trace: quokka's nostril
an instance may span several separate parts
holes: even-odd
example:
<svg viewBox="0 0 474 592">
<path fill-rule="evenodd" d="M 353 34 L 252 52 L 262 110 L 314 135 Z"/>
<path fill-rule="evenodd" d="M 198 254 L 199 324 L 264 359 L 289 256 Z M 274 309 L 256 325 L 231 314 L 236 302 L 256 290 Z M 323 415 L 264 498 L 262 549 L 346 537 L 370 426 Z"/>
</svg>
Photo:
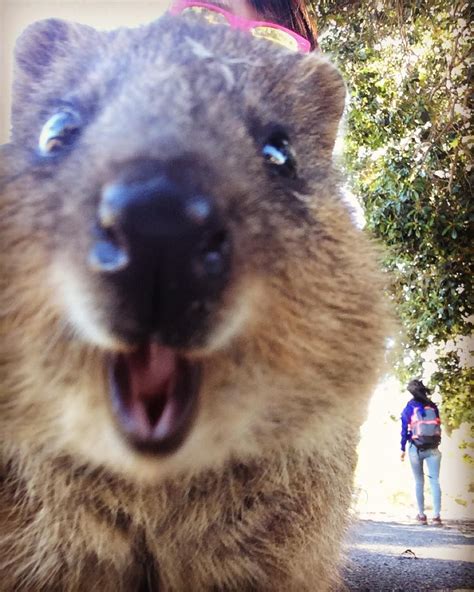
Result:
<svg viewBox="0 0 474 592">
<path fill-rule="evenodd" d="M 105 229 L 111 228 L 117 225 L 119 218 L 123 211 L 129 200 L 129 188 L 125 185 L 117 183 L 119 184 L 108 184 L 102 189 L 101 199 L 98 210 L 98 218 L 101 226 Z"/>
<path fill-rule="evenodd" d="M 110 229 L 104 229 L 98 226 L 95 233 L 96 237 L 90 250 L 88 260 L 90 268 L 94 271 L 106 273 L 115 273 L 127 267 L 130 261 L 128 252 L 125 247 L 121 245 L 114 231 Z"/>
<path fill-rule="evenodd" d="M 216 232 L 212 235 L 204 246 L 203 251 L 208 252 L 217 252 L 227 256 L 230 250 L 229 236 L 227 232 L 223 229 Z"/>
<path fill-rule="evenodd" d="M 204 225 L 209 219 L 213 212 L 213 207 L 209 199 L 203 196 L 197 195 L 198 196 L 193 196 L 187 200 L 184 210 L 185 215 L 190 222 L 197 225 Z"/>
<path fill-rule="evenodd" d="M 228 234 L 225 230 L 220 230 L 211 236 L 201 248 L 200 252 L 199 263 L 197 269 L 198 275 L 203 275 L 215 278 L 223 276 L 228 271 L 230 252 L 230 240 Z"/>
<path fill-rule="evenodd" d="M 219 253 L 215 251 L 206 254 L 204 258 L 203 264 L 204 270 L 208 276 L 220 276 L 225 270 L 225 262 L 223 256 Z"/>
</svg>

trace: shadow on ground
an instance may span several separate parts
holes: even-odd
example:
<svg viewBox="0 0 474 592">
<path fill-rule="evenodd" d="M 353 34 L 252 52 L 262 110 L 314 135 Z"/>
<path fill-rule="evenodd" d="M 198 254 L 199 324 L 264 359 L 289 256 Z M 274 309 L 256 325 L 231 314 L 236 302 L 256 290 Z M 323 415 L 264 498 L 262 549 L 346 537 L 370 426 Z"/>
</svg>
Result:
<svg viewBox="0 0 474 592">
<path fill-rule="evenodd" d="M 474 590 L 474 538 L 472 534 L 463 533 L 453 525 L 437 527 L 368 520 L 360 520 L 350 529 L 346 542 L 346 549 L 348 561 L 344 574 L 345 583 L 349 591 L 372 592 L 426 592 L 464 590 Z"/>
</svg>

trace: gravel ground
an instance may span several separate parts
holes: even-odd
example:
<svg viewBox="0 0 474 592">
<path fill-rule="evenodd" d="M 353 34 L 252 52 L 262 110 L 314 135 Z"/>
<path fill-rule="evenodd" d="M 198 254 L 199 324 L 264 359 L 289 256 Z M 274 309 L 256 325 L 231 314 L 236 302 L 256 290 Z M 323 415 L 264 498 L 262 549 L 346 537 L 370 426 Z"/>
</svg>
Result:
<svg viewBox="0 0 474 592">
<path fill-rule="evenodd" d="M 358 520 L 349 531 L 347 542 L 348 565 L 345 571 L 345 583 L 349 591 L 372 592 L 441 592 L 474 590 L 474 523 L 466 522 L 461 524 L 449 523 L 441 527 L 425 526 L 407 523 L 367 520 Z"/>
</svg>

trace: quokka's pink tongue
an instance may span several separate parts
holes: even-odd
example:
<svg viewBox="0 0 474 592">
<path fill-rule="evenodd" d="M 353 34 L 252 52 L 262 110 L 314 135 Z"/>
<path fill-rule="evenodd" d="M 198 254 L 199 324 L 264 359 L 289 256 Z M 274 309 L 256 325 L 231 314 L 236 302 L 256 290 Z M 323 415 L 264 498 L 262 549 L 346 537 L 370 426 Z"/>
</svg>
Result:
<svg viewBox="0 0 474 592">
<path fill-rule="evenodd" d="M 147 400 L 166 397 L 174 384 L 174 378 L 177 367 L 177 356 L 175 352 L 170 349 L 153 342 L 149 342 L 132 353 L 124 356 L 128 367 L 129 374 L 130 402 L 142 400 L 145 404 Z"/>
<path fill-rule="evenodd" d="M 109 369 L 110 389 L 113 411 L 121 429 L 132 445 L 145 452 L 168 452 L 180 445 L 191 425 L 197 405 L 200 383 L 200 364 L 190 362 L 171 349 L 150 340 L 144 343 L 131 353 L 119 354 L 112 359 Z"/>
<path fill-rule="evenodd" d="M 177 354 L 172 350 L 149 340 L 131 353 L 119 355 L 115 361 L 113 387 L 115 396 L 114 400 L 124 428 L 132 437 L 145 440 L 157 436 L 162 432 L 172 428 L 170 422 L 173 418 L 169 417 L 175 407 L 173 397 L 176 385 L 178 361 Z"/>
</svg>

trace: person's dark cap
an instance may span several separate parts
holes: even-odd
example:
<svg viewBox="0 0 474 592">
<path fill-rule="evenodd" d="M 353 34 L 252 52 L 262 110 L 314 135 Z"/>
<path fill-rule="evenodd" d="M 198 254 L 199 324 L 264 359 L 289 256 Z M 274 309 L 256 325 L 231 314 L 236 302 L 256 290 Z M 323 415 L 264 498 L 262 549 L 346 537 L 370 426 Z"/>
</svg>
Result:
<svg viewBox="0 0 474 592">
<path fill-rule="evenodd" d="M 421 393 L 424 394 L 427 390 L 427 389 L 421 380 L 415 379 L 414 379 L 409 382 L 407 386 L 407 390 L 413 395 Z"/>
</svg>

